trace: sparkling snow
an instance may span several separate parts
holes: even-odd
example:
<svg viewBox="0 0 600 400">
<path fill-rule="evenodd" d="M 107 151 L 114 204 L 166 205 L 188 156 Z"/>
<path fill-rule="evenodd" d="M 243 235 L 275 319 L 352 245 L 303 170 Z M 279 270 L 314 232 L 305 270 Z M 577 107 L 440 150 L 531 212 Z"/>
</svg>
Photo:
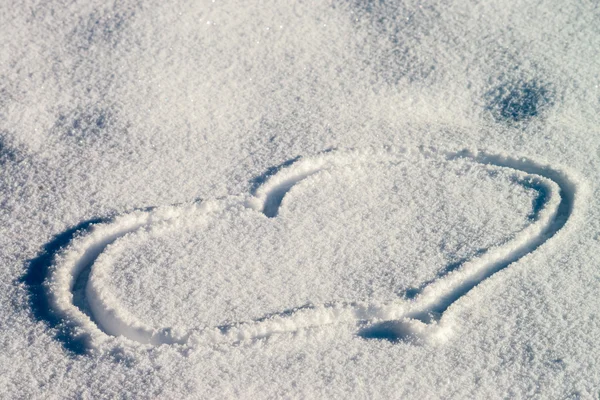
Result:
<svg viewBox="0 0 600 400">
<path fill-rule="evenodd" d="M 600 205 L 597 195 L 600 176 L 600 6 L 594 2 L 557 1 L 362 1 L 236 2 L 7 0 L 0 5 L 0 262 L 0 398 L 599 398 L 600 386 Z"/>
</svg>

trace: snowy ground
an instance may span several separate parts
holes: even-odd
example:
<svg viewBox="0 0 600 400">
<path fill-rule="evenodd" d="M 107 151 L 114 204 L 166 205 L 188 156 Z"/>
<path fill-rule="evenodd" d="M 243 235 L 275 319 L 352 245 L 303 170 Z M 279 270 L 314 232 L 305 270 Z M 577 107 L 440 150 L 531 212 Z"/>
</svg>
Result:
<svg viewBox="0 0 600 400">
<path fill-rule="evenodd" d="M 0 278 L 0 398 L 600 398 L 600 200 L 600 7 L 597 2 L 504 0 L 235 2 L 7 0 L 0 5 Z"/>
</svg>

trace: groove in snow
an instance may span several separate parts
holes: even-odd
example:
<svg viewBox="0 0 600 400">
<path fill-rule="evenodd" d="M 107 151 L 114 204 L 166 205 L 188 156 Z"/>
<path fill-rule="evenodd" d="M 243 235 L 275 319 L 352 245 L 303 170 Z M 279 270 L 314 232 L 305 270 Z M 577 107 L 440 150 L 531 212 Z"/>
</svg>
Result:
<svg viewBox="0 0 600 400">
<path fill-rule="evenodd" d="M 49 307 L 77 337 L 84 340 L 88 349 L 95 349 L 114 336 L 121 336 L 138 343 L 154 345 L 167 344 L 232 343 L 263 338 L 274 334 L 339 323 L 359 323 L 362 327 L 358 334 L 364 338 L 382 338 L 391 340 L 414 339 L 430 342 L 445 341 L 450 325 L 446 317 L 449 307 L 484 280 L 534 251 L 564 228 L 575 212 L 583 210 L 586 194 L 585 186 L 564 170 L 539 163 L 528 159 L 468 150 L 454 153 L 427 149 L 418 149 L 423 154 L 439 154 L 450 160 L 465 159 L 478 164 L 507 168 L 528 177 L 536 187 L 544 191 L 546 201 L 536 213 L 536 221 L 517 234 L 515 238 L 504 245 L 491 249 L 427 284 L 411 300 L 401 300 L 388 304 L 349 303 L 308 306 L 269 315 L 257 320 L 210 328 L 200 328 L 185 332 L 149 326 L 124 310 L 103 287 L 104 269 L 96 261 L 109 245 L 121 237 L 141 229 L 158 229 L 178 223 L 181 219 L 202 218 L 221 207 L 247 207 L 262 213 L 268 218 L 276 218 L 287 193 L 302 180 L 321 171 L 350 164 L 361 158 L 375 157 L 379 161 L 390 161 L 406 155 L 406 150 L 390 152 L 362 151 L 334 152 L 296 161 L 268 178 L 251 197 L 239 197 L 185 206 L 176 206 L 137 211 L 116 218 L 110 222 L 93 225 L 89 233 L 73 240 L 61 254 L 57 255 L 46 286 Z M 73 302 L 74 283 L 86 271 L 91 272 L 84 292 L 91 316 L 87 314 Z"/>
</svg>

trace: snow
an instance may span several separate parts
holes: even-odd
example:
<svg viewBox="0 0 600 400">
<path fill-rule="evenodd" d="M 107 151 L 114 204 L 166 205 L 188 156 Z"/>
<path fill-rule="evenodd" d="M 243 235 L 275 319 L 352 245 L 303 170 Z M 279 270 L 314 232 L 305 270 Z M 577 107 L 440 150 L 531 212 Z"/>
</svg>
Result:
<svg viewBox="0 0 600 400">
<path fill-rule="evenodd" d="M 0 398 L 597 398 L 600 394 L 600 281 L 599 266 L 600 209 L 596 194 L 600 173 L 599 9 L 596 4 L 558 1 L 406 1 L 194 2 L 8 1 L 0 9 L 0 170 Z"/>
</svg>

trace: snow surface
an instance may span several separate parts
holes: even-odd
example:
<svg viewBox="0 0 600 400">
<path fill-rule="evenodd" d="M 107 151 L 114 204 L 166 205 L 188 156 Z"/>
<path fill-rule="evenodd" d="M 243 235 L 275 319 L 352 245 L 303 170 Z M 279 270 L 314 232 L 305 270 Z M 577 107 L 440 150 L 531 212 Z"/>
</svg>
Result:
<svg viewBox="0 0 600 400">
<path fill-rule="evenodd" d="M 600 204 L 597 199 L 600 170 L 600 8 L 597 2 L 535 1 L 359 1 L 241 2 L 8 0 L 0 4 L 0 261 L 0 398 L 600 398 Z"/>
</svg>

